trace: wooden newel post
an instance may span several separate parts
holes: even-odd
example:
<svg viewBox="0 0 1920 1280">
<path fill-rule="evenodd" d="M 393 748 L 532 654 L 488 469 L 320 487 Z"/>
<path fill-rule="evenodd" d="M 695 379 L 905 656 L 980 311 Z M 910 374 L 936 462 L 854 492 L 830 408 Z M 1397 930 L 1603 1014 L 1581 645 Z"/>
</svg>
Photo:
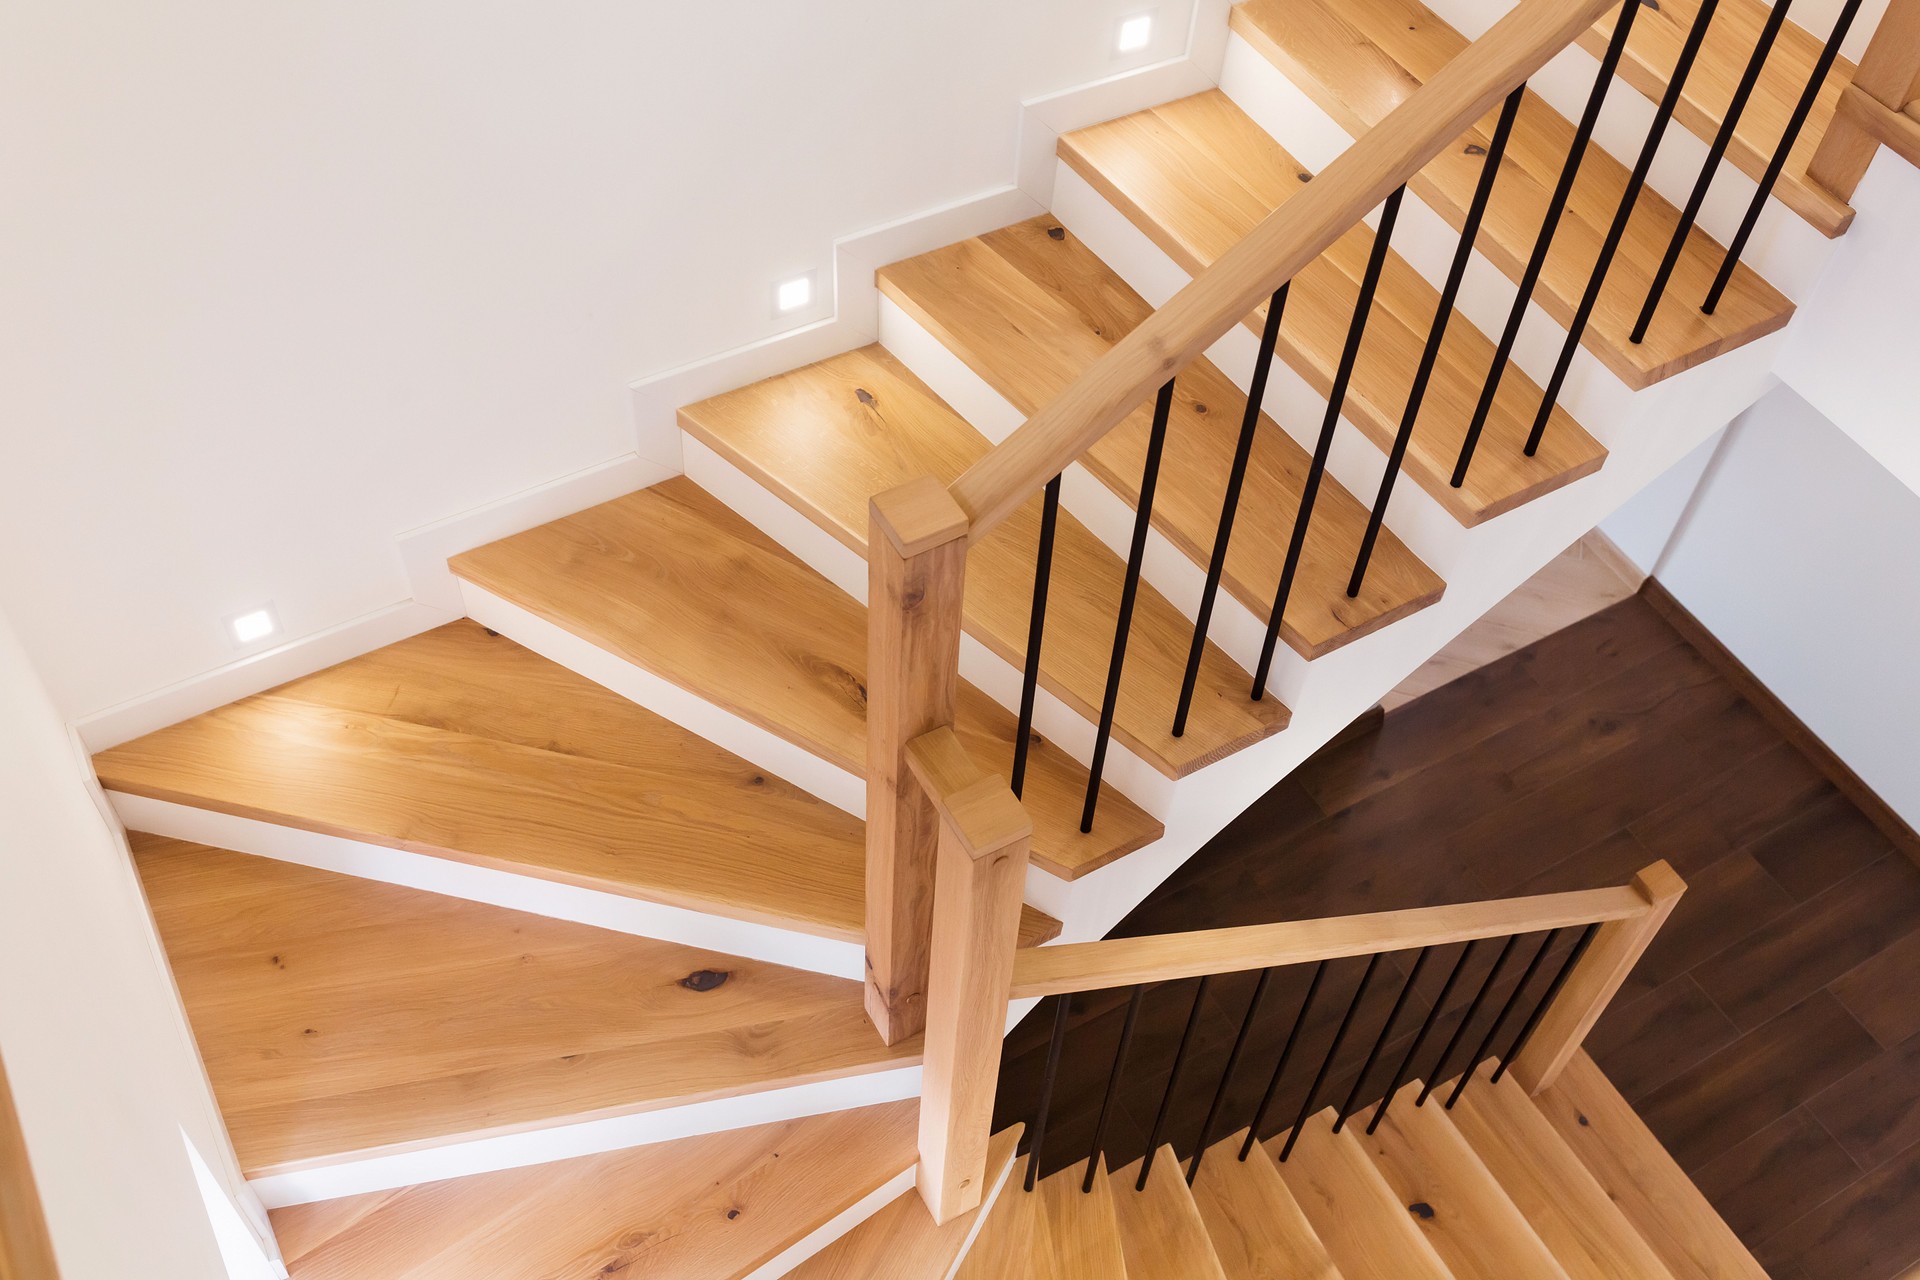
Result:
<svg viewBox="0 0 1920 1280">
<path fill-rule="evenodd" d="M 1687 886 L 1664 860 L 1643 869 L 1631 883 L 1648 903 L 1645 913 L 1601 924 L 1589 949 L 1513 1065 L 1512 1074 L 1530 1095 L 1537 1095 L 1552 1086 L 1674 908 Z"/>
<path fill-rule="evenodd" d="M 943 486 L 929 476 L 877 495 L 870 504 L 867 694 L 866 937 L 866 1009 L 885 1042 L 893 1045 L 924 1029 L 938 823 L 933 807 L 908 772 L 905 749 L 914 738 L 954 722 L 968 519 Z"/>
<path fill-rule="evenodd" d="M 1850 200 L 1882 142 L 1911 147 L 1920 130 L 1904 109 L 1920 97 L 1920 0 L 1891 0 L 1850 83 L 1841 92 L 1837 110 L 1808 165 L 1808 176 L 1843 200 Z"/>
<path fill-rule="evenodd" d="M 994 1104 L 1030 849 L 1031 821 L 1003 778 L 986 772 L 968 756 L 950 726 L 916 739 L 908 751 L 912 772 L 938 811 L 940 822 L 919 1141 L 918 1187 L 931 1215 L 942 1225 L 982 1201 Z"/>
</svg>

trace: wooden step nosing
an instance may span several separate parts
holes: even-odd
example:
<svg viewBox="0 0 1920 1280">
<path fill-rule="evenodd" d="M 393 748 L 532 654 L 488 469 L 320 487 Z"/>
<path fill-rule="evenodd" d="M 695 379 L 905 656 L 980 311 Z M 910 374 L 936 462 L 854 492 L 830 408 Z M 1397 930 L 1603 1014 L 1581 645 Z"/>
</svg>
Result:
<svg viewBox="0 0 1920 1280">
<path fill-rule="evenodd" d="M 663 1104 L 604 1109 L 588 1114 L 356 1151 L 245 1171 L 249 1184 L 269 1210 L 516 1168 L 917 1098 L 921 1089 L 921 1067 L 888 1062 L 871 1071 L 843 1073 L 828 1078 L 719 1092 L 695 1101 L 669 1100 Z"/>
<path fill-rule="evenodd" d="M 901 1196 L 912 1192 L 917 1184 L 917 1166 L 909 1166 L 771 1258 L 745 1273 L 740 1280 L 775 1280 L 790 1273 L 857 1228 Z"/>
<path fill-rule="evenodd" d="M 155 796 L 115 789 L 106 794 L 127 829 L 197 843 L 580 924 L 858 981 L 865 980 L 864 932 L 818 921 L 755 919 L 637 895 L 630 886 L 578 883 L 529 866 L 476 857 L 456 851 L 405 847 L 323 830 L 289 816 L 243 812 L 240 806 L 217 806 L 199 798 Z"/>
<path fill-rule="evenodd" d="M 461 579 L 461 592 L 468 614 L 485 627 L 676 724 L 854 816 L 865 818 L 866 794 L 863 762 L 841 759 L 787 726 L 754 718 L 718 704 L 702 694 L 614 652 L 517 601 L 510 600 L 473 581 Z"/>
</svg>

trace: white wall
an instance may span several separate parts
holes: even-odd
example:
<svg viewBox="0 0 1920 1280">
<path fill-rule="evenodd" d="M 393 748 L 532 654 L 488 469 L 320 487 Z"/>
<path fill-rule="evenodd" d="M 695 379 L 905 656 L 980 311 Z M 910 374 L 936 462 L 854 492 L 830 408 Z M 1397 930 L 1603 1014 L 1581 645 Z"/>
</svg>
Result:
<svg viewBox="0 0 1920 1280">
<path fill-rule="evenodd" d="M 1732 425 L 1658 566 L 1658 579 L 1874 790 L 1910 823 L 1920 827 L 1920 768 L 1916 768 L 1914 724 L 1920 720 L 1920 554 L 1920 499 L 1788 387 L 1770 393 Z"/>
<path fill-rule="evenodd" d="M 992 0 L 926 5 L 877 0 L 476 4 L 429 0 L 286 5 L 200 0 L 157 6 L 82 0 L 15 0 L 0 15 L 0 297 L 0 592 L 63 714 L 76 718 L 233 660 L 222 620 L 271 600 L 291 637 L 311 634 L 406 598 L 394 535 L 634 450 L 627 381 L 763 337 L 796 321 L 772 315 L 773 282 L 807 270 L 827 274 L 832 239 L 1012 182 L 1019 101 L 1168 57 L 1184 49 L 1193 0 Z M 1153 45 L 1121 59 L 1111 52 L 1121 16 L 1154 11 Z"/>
<path fill-rule="evenodd" d="M 1920 170 L 1883 147 L 1854 196 L 1857 218 L 1795 319 L 1776 369 L 1785 382 L 1913 490 L 1920 493 L 1920 344 L 1916 344 L 1913 300 L 1920 295 L 1920 257 L 1913 234 L 1920 223 Z"/>
<path fill-rule="evenodd" d="M 236 1184 L 228 1146 L 152 934 L 151 924 L 122 841 L 97 810 L 67 735 L 4 618 L 0 618 L 0 1039 L 64 1280 L 208 1280 L 226 1273 L 186 1142 Z"/>
</svg>

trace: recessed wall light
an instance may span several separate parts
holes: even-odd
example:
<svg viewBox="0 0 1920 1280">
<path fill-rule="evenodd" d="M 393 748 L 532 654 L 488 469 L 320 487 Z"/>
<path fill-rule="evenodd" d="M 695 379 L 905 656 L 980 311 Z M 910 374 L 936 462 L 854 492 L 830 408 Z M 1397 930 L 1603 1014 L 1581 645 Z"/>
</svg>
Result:
<svg viewBox="0 0 1920 1280">
<path fill-rule="evenodd" d="M 780 283 L 775 287 L 775 309 L 782 314 L 794 312 L 810 305 L 813 299 L 813 279 L 811 275 L 803 275 Z"/>
<path fill-rule="evenodd" d="M 278 632 L 279 624 L 271 606 L 263 606 L 235 616 L 228 620 L 229 631 L 235 643 L 244 646 L 269 638 Z"/>
<path fill-rule="evenodd" d="M 1146 48 L 1151 43 L 1153 24 L 1153 17 L 1150 13 L 1136 15 L 1126 19 L 1120 24 L 1117 41 L 1117 50 L 1122 53 L 1136 52 Z"/>
</svg>

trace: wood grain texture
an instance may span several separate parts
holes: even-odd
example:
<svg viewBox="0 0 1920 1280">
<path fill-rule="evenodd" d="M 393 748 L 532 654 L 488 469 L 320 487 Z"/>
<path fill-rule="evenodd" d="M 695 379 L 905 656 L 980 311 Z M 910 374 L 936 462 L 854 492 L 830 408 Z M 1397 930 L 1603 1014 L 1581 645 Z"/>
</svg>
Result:
<svg viewBox="0 0 1920 1280">
<path fill-rule="evenodd" d="M 105 788 L 675 906 L 852 941 L 862 939 L 863 831 L 860 821 L 635 704 L 470 622 L 458 621 L 101 753 L 93 762 Z M 1026 921 L 1029 943 L 1058 930 L 1036 911 Z"/>
<path fill-rule="evenodd" d="M 683 428 L 766 485 L 851 549 L 868 555 L 865 509 L 871 496 L 918 474 L 948 483 L 989 448 L 988 442 L 882 347 L 871 346 L 681 409 Z M 1168 776 L 1178 778 L 1284 728 L 1286 711 L 1276 700 L 1251 701 L 1251 676 L 1212 644 L 1206 645 L 1186 734 L 1176 739 L 1170 731 L 1194 627 L 1187 617 L 1144 581 L 1137 599 L 1115 722 L 1115 737 Z M 1091 722 L 1099 719 L 1126 563 L 1072 516 L 1059 515 L 1039 683 Z M 1039 495 L 971 550 L 966 565 L 967 632 L 1018 669 L 1025 663 L 1041 509 Z M 1164 492 L 1175 488 L 1173 470 L 1188 471 L 1192 459 L 1174 453 Z"/>
<path fill-rule="evenodd" d="M 1577 1053 L 1555 1086 L 1534 1101 L 1678 1280 L 1766 1280 L 1762 1268 L 1589 1057 Z"/>
<path fill-rule="evenodd" d="M 974 1244 L 955 1273 L 954 1280 L 1074 1280 L 1078 1278 L 1055 1276 L 1041 1198 L 1022 1189 L 1027 1161 L 1024 1156 L 1017 1160 L 1009 1177 L 1009 1185 L 993 1205 Z"/>
<path fill-rule="evenodd" d="M 1582 339 L 1583 345 L 1632 388 L 1643 388 L 1784 327 L 1794 311 L 1792 302 L 1744 265 L 1737 270 L 1713 316 L 1697 309 L 1724 257 L 1724 248 L 1697 227 L 1691 231 L 1667 289 L 1675 302 L 1660 308 L 1643 343 L 1629 342 L 1630 331 L 1679 219 L 1679 211 L 1649 186 L 1643 190 Z M 1470 46 L 1465 38 L 1416 0 L 1251 0 L 1235 9 L 1234 27 L 1350 131 L 1361 135 Z M 1481 253 L 1516 281 L 1530 254 L 1573 138 L 1575 125 L 1532 94 L 1519 113 L 1478 243 Z M 1590 143 L 1533 298 L 1562 326 L 1569 323 L 1589 281 L 1599 247 L 1626 191 L 1629 166 Z M 1484 117 L 1413 179 L 1411 189 L 1458 228 L 1481 173 L 1494 121 Z"/>
<path fill-rule="evenodd" d="M 1169 1146 L 1157 1155 L 1144 1188 L 1137 1190 L 1139 1161 L 1110 1175 L 1109 1179 L 1128 1280 L 1225 1280 L 1202 1217 L 1185 1182 L 1178 1159 Z"/>
<path fill-rule="evenodd" d="M 1832 20 L 1828 17 L 1816 35 L 1790 20 L 1782 27 L 1726 150 L 1726 161 L 1757 181 L 1764 174 L 1793 110 L 1810 79 Z M 1770 10 L 1764 0 L 1721 0 L 1675 110 L 1675 120 L 1708 143 L 1716 136 Z M 1854 77 L 1854 63 L 1839 57 L 1823 85 L 1774 188 L 1774 195 L 1822 233 L 1832 238 L 1846 232 L 1854 213 L 1844 199 L 1808 177 L 1809 163 L 1831 125 L 1841 93 Z M 1655 103 L 1665 94 L 1682 45 L 1698 14 L 1699 0 L 1663 0 L 1638 14 L 1619 68 L 1620 77 Z M 1609 14 L 1580 38 L 1581 46 L 1597 57 L 1604 51 L 1617 15 Z"/>
<path fill-rule="evenodd" d="M 1489 1065 L 1463 1094 L 1449 1117 L 1564 1269 L 1575 1280 L 1676 1280 L 1600 1183 L 1558 1135 L 1554 1127 L 1510 1077 L 1491 1083 Z"/>
<path fill-rule="evenodd" d="M 567 630 L 861 777 L 866 775 L 866 610 L 689 480 L 680 477 L 454 558 L 455 573 Z M 1049 870 L 1072 877 L 1149 843 L 1163 833 L 1159 824 L 1113 789 L 1104 786 L 1094 833 L 1082 835 L 1078 829 L 1087 771 L 1049 742 L 1039 741 L 1032 751 L 1024 801 L 1035 821 L 1035 858 Z M 1016 717 L 970 685 L 961 682 L 956 730 L 977 760 L 1011 763 Z"/>
<path fill-rule="evenodd" d="M 4 1063 L 0 1063 L 0 1280 L 58 1280 L 59 1274 L 45 1217 Z"/>
<path fill-rule="evenodd" d="M 1261 218 L 1311 189 L 1306 169 L 1222 93 L 1213 91 L 1063 136 L 1060 155 L 1187 270 L 1197 272 L 1218 259 Z M 1502 513 L 1598 469 L 1606 452 L 1558 407 L 1539 455 L 1529 459 L 1522 449 L 1540 401 L 1540 389 L 1515 369 L 1503 381 L 1486 427 L 1484 452 L 1459 490 L 1449 478 L 1495 351 L 1490 340 L 1457 313 L 1450 322 L 1404 462 L 1407 474 L 1465 525 Z M 1342 412 L 1384 450 L 1392 447 L 1439 302 L 1438 292 L 1403 257 L 1389 253 Z M 1358 223 L 1293 278 L 1277 350 L 1320 395 L 1331 391 L 1375 233 Z M 1260 325 L 1264 306 L 1246 322 Z"/>
<path fill-rule="evenodd" d="M 1342 1280 L 1341 1273 L 1298 1205 L 1266 1149 L 1256 1143 L 1244 1162 L 1237 1157 L 1247 1132 L 1243 1130 L 1211 1147 L 1192 1185 L 1192 1193 L 1227 1280 Z"/>
<path fill-rule="evenodd" d="M 298 1280 L 514 1280 L 524 1277 L 646 1276 L 651 1280 L 738 1280 L 870 1194 L 912 1163 L 913 1101 L 858 1109 L 275 1211 L 270 1215 L 292 1275 Z"/>
<path fill-rule="evenodd" d="M 1021 412 L 1035 414 L 1153 312 L 1151 307 L 1078 239 L 1046 216 L 884 267 L 878 277 L 880 289 Z M 1282 630 L 1283 639 L 1304 657 L 1317 657 L 1437 600 L 1444 584 L 1387 528 L 1380 539 L 1360 596 L 1349 599 L 1344 592 L 1368 520 L 1366 508 L 1336 482 L 1323 482 Z M 1178 379 L 1168 425 L 1166 457 L 1154 499 L 1153 526 L 1198 565 L 1207 565 L 1214 547 L 1222 501 L 1246 405 L 1245 393 L 1204 357 L 1187 366 Z M 1221 579 L 1226 590 L 1259 618 L 1269 616 L 1311 458 L 1271 417 L 1261 416 Z M 1129 505 L 1137 503 L 1153 408 L 1145 404 L 1090 447 L 1080 462 Z"/>
<path fill-rule="evenodd" d="M 1290 1159 L 1277 1163 L 1282 1178 L 1346 1280 L 1454 1280 L 1450 1272 L 1351 1132 L 1333 1133 L 1334 1113 L 1330 1110 L 1308 1117 Z M 1285 1140 L 1277 1137 L 1266 1145 L 1276 1159 Z"/>
<path fill-rule="evenodd" d="M 789 1280 L 873 1280 L 881 1275 L 899 1280 L 949 1280 L 975 1234 L 980 1214 L 993 1210 L 988 1203 L 941 1226 L 934 1223 L 916 1190 L 908 1190 L 870 1218 L 787 1274 Z M 990 1186 L 1001 1186 L 1000 1196 L 1020 1193 L 1009 1177 L 1022 1131 L 1017 1125 L 994 1136 L 988 1159 Z"/>
<path fill-rule="evenodd" d="M 1349 1124 L 1352 1131 L 1402 1205 L 1426 1205 L 1426 1211 L 1414 1213 L 1411 1218 L 1454 1276 L 1523 1276 L 1551 1280 L 1569 1280 L 1568 1275 L 1491 1172 L 1437 1104 L 1413 1106 L 1420 1084 L 1405 1085 L 1379 1127 L 1369 1134 L 1359 1116 Z"/>
<path fill-rule="evenodd" d="M 855 982 L 183 842 L 136 836 L 136 863 L 236 1150 L 249 1177 L 323 1165 L 350 1154 L 425 1147 L 476 1134 L 510 1132 L 565 1119 L 612 1115 L 903 1066 L 919 1061 L 918 1040 L 886 1049 L 866 1022 Z"/>
<path fill-rule="evenodd" d="M 1044 1230 L 1043 1252 L 1048 1255 L 1054 1280 L 1108 1280 L 1126 1275 L 1113 1183 L 1102 1166 L 1089 1189 L 1082 1191 L 1086 1169 L 1084 1161 L 1039 1181 L 1036 1188 Z"/>
</svg>

